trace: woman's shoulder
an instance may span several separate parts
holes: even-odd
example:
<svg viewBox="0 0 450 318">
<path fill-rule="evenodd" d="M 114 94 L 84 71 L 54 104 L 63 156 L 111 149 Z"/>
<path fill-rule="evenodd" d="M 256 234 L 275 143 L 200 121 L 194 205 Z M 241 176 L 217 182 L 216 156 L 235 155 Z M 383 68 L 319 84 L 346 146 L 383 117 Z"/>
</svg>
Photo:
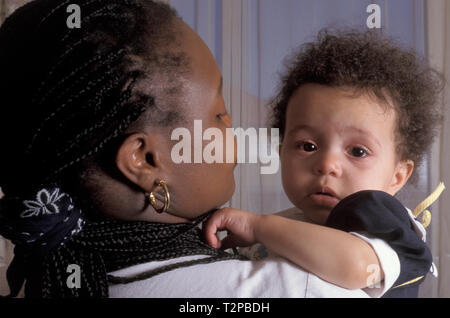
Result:
<svg viewBox="0 0 450 318">
<path fill-rule="evenodd" d="M 303 297 L 305 290 L 301 291 L 301 286 L 306 286 L 307 274 L 303 271 L 299 270 L 295 273 L 292 265 L 286 262 L 281 262 L 276 259 L 267 259 L 257 262 L 253 261 L 227 260 L 178 268 L 146 279 L 127 284 L 110 286 L 110 297 L 124 297 L 175 298 L 196 297 L 200 298 L 249 297 Z M 110 274 L 121 277 L 139 274 L 164 266 L 206 257 L 209 256 L 189 256 L 161 262 L 152 262 L 131 267 Z M 288 286 L 281 288 L 290 273 L 292 281 L 296 281 L 300 287 L 292 289 Z M 276 284 L 276 277 L 282 281 Z M 275 264 L 282 265 L 276 269 Z"/>
<path fill-rule="evenodd" d="M 280 257 L 271 256 L 259 261 L 227 260 L 179 268 L 142 280 L 127 284 L 114 285 L 109 287 L 110 297 L 120 298 L 221 298 L 298 297 L 369 297 L 362 290 L 350 291 L 328 283 L 322 280 Z M 116 276 L 129 276 L 138 274 L 171 264 L 202 258 L 208 256 L 189 256 L 161 262 L 153 262 L 130 267 L 110 274 Z"/>
</svg>

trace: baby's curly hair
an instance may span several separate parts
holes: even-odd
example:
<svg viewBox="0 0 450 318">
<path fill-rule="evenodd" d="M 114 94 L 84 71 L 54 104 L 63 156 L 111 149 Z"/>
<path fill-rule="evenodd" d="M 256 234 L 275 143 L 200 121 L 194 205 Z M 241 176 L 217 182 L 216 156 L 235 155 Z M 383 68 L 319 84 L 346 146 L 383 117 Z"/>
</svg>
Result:
<svg viewBox="0 0 450 318">
<path fill-rule="evenodd" d="M 397 116 L 397 129 L 396 133 L 397 155 L 400 160 L 412 160 L 416 166 L 420 164 L 438 132 L 440 123 L 442 119 L 441 109 L 438 103 L 439 94 L 443 87 L 444 81 L 442 76 L 430 67 L 412 51 L 405 50 L 395 44 L 393 40 L 383 36 L 377 31 L 333 31 L 325 29 L 319 32 L 316 42 L 303 44 L 286 65 L 287 69 L 282 79 L 280 90 L 270 104 L 272 112 L 272 126 L 280 129 L 280 135 L 283 139 L 285 129 L 287 105 L 294 92 L 302 85 L 308 83 L 314 83 L 336 87 L 354 87 L 358 92 L 370 94 L 387 106 L 392 99 Z"/>
</svg>

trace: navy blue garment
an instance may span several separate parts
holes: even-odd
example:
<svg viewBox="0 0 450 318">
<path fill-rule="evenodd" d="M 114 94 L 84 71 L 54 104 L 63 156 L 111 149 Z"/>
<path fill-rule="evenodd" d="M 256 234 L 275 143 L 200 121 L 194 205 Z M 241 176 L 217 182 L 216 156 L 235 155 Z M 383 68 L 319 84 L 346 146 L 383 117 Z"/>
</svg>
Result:
<svg viewBox="0 0 450 318">
<path fill-rule="evenodd" d="M 25 294 L 30 294 L 28 286 L 40 286 L 42 271 L 41 264 L 50 251 L 67 242 L 72 236 L 81 231 L 84 224 L 81 210 L 75 206 L 70 195 L 63 193 L 57 185 L 49 185 L 33 194 L 28 201 L 20 197 L 5 197 L 0 200 L 0 234 L 14 243 L 14 258 L 7 270 L 7 279 L 11 290 L 10 297 L 16 297 L 25 281 L 34 282 L 26 286 Z"/>
<path fill-rule="evenodd" d="M 409 217 L 406 209 L 396 198 L 382 191 L 362 191 L 351 195 L 340 201 L 338 205 L 332 210 L 325 225 L 330 227 L 348 232 L 365 232 L 375 237 L 386 241 L 397 254 L 400 262 L 400 274 L 397 280 L 391 289 L 382 296 L 389 298 L 414 298 L 418 297 L 418 290 L 419 286 L 424 280 L 431 267 L 432 261 L 432 256 L 430 251 L 426 244 L 415 231 L 412 221 Z M 395 287 L 422 276 L 424 277 L 415 282 L 401 287 Z"/>
</svg>

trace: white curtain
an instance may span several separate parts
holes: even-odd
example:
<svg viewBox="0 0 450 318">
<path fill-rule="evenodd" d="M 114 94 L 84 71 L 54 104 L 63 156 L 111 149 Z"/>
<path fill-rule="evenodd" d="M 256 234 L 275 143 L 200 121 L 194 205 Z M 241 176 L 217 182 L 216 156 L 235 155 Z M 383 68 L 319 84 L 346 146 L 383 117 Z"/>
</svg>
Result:
<svg viewBox="0 0 450 318">
<path fill-rule="evenodd" d="M 426 287 L 429 291 L 429 296 L 436 297 L 450 297 L 450 183 L 450 166 L 449 162 L 450 156 L 450 81 L 450 1 L 446 0 L 429 0 L 427 3 L 427 37 L 428 47 L 427 52 L 431 65 L 437 69 L 445 75 L 447 82 L 440 100 L 444 110 L 445 118 L 444 124 L 438 141 L 434 146 L 431 158 L 432 163 L 429 168 L 431 182 L 435 184 L 442 180 L 446 183 L 447 189 L 440 199 L 436 207 L 432 209 L 433 219 L 432 217 L 431 245 L 435 263 L 438 267 L 440 271 L 438 280 L 432 280 Z"/>
</svg>

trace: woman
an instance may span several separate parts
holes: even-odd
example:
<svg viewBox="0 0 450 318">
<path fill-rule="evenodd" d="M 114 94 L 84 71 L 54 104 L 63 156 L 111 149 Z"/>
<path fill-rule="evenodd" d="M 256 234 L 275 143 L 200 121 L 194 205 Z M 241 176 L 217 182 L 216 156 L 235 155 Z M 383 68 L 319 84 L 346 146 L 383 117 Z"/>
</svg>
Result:
<svg viewBox="0 0 450 318">
<path fill-rule="evenodd" d="M 171 151 L 176 142 L 171 140 L 171 132 L 177 127 L 185 127 L 193 132 L 194 120 L 202 120 L 203 129 L 216 128 L 224 132 L 231 122 L 221 94 L 221 74 L 214 59 L 205 44 L 168 6 L 148 0 L 78 0 L 81 11 L 81 29 L 67 28 L 69 1 L 37 0 L 21 8 L 6 20 L 0 31 L 0 55 L 2 106 L 0 112 L 1 146 L 5 151 L 0 160 L 0 182 L 5 195 L 0 204 L 0 233 L 16 243 L 15 257 L 8 270 L 8 279 L 12 296 L 16 296 L 25 281 L 25 295 L 31 297 L 239 297 L 367 296 L 361 291 L 348 291 L 326 283 L 280 258 L 270 258 L 260 262 L 251 262 L 209 247 L 204 241 L 198 225 L 213 210 L 228 202 L 234 190 L 233 164 L 175 164 L 171 158 Z M 81 282 L 69 284 L 69 265 L 78 265 Z"/>
</svg>

